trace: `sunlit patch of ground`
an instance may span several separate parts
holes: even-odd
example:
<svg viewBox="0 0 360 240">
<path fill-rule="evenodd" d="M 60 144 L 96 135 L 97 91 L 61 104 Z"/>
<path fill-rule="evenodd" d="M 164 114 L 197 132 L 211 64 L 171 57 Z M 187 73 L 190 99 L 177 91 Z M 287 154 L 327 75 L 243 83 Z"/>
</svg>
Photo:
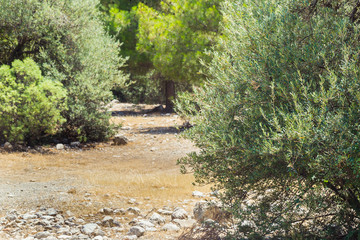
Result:
<svg viewBox="0 0 360 240">
<path fill-rule="evenodd" d="M 158 208 L 165 205 L 172 206 L 187 205 L 187 200 L 193 201 L 191 194 L 194 189 L 209 193 L 210 187 L 196 187 L 192 185 L 193 175 L 181 175 L 175 161 L 190 152 L 197 150 L 191 142 L 178 137 L 177 127 L 182 124 L 182 120 L 174 114 L 170 115 L 151 114 L 145 115 L 139 114 L 130 116 L 116 116 L 112 118 L 113 123 L 122 123 L 122 129 L 118 131 L 130 140 L 129 144 L 122 146 L 113 146 L 111 142 L 99 144 L 94 148 L 76 150 L 58 151 L 52 146 L 47 147 L 48 153 L 44 154 L 34 153 L 0 153 L 0 200 L 2 204 L 0 212 L 4 213 L 11 208 L 20 208 L 29 209 L 40 206 L 48 206 L 55 207 L 64 211 L 68 209 L 79 215 L 97 212 L 102 207 L 112 207 L 125 208 L 129 206 L 128 199 L 136 198 L 138 206 L 149 209 Z M 130 105 L 126 105 L 128 111 L 142 111 L 149 107 L 144 105 L 136 109 L 129 108 Z M 118 111 L 122 110 L 120 105 Z"/>
</svg>

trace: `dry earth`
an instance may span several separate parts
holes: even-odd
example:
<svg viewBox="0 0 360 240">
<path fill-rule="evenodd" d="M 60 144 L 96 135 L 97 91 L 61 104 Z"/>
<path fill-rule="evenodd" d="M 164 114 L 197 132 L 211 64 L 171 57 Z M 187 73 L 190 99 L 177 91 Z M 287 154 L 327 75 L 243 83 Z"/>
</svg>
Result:
<svg viewBox="0 0 360 240">
<path fill-rule="evenodd" d="M 140 209 L 144 218 L 148 215 L 165 206 L 169 209 L 182 206 L 191 216 L 192 208 L 199 199 L 192 196 L 192 192 L 196 190 L 206 193 L 210 192 L 209 187 L 196 187 L 192 185 L 193 179 L 192 175 L 181 175 L 175 161 L 190 152 L 197 150 L 191 142 L 178 137 L 179 131 L 175 128 L 184 122 L 176 115 L 143 114 L 154 106 L 125 104 L 114 104 L 111 109 L 113 115 L 112 122 L 123 124 L 119 132 L 131 140 L 127 145 L 115 146 L 110 142 L 96 144 L 95 146 L 76 149 L 57 150 L 54 146 L 45 146 L 46 153 L 30 152 L 0 153 L 0 217 L 5 215 L 13 209 L 20 213 L 35 211 L 42 208 L 54 208 L 64 213 L 69 210 L 77 217 L 90 221 L 95 221 L 100 209 L 104 208 L 121 209 L 136 207 Z M 181 232 L 164 232 L 158 231 L 146 234 L 140 239 L 175 239 Z M 118 219 L 124 227 L 124 231 L 117 235 L 108 235 L 109 239 L 121 239 L 120 235 L 127 235 L 129 221 L 136 216 L 131 213 L 127 213 Z M 13 237 L 12 232 L 0 222 L 0 239 L 5 239 Z M 35 233 L 30 231 L 29 236 Z"/>
</svg>

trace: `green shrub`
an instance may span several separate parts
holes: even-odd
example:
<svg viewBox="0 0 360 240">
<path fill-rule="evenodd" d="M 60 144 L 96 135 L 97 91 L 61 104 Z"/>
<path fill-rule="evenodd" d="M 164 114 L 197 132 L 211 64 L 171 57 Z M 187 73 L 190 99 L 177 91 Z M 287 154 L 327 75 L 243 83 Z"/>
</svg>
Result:
<svg viewBox="0 0 360 240">
<path fill-rule="evenodd" d="M 29 56 L 39 65 L 43 75 L 60 81 L 67 90 L 68 98 L 68 109 L 62 113 L 66 120 L 61 131 L 65 136 L 85 140 L 101 140 L 111 135 L 111 128 L 109 124 L 109 116 L 103 107 L 112 97 L 111 90 L 113 86 L 124 86 L 127 78 L 120 69 L 126 59 L 118 56 L 119 43 L 106 34 L 100 17 L 100 13 L 97 7 L 99 1 L 93 0 L 15 0 L 11 1 L 0 0 L 0 64 L 10 64 L 16 59 L 23 59 Z"/>
<path fill-rule="evenodd" d="M 10 141 L 11 142 L 17 142 L 21 141 L 32 142 L 47 134 L 55 134 L 65 119 L 61 116 L 61 112 L 66 109 L 66 92 L 60 82 L 43 77 L 39 68 L 33 60 L 28 58 L 23 61 L 16 60 L 12 63 L 12 67 L 3 64 L 0 68 L 0 142 Z"/>
<path fill-rule="evenodd" d="M 226 203 L 239 221 L 236 237 L 263 238 L 277 237 L 290 238 L 359 238 L 360 216 L 360 68 L 360 28 L 358 24 L 357 5 L 351 1 L 240 0 L 234 1 L 227 0 L 224 5 L 223 13 L 224 19 L 223 36 L 219 43 L 219 50 L 212 53 L 213 61 L 208 70 L 208 76 L 212 76 L 204 87 L 196 89 L 194 94 L 183 96 L 177 107 L 182 114 L 192 119 L 195 126 L 187 132 L 186 136 L 194 141 L 201 151 L 181 160 L 183 170 L 192 169 L 199 183 L 215 183 L 216 188 L 223 190 L 222 200 Z"/>
</svg>

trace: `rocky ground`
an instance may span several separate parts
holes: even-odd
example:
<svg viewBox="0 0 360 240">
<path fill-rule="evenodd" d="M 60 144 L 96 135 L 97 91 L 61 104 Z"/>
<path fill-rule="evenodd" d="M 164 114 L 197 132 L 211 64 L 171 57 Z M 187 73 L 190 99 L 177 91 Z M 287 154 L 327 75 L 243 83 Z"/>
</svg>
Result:
<svg viewBox="0 0 360 240">
<path fill-rule="evenodd" d="M 112 142 L 87 145 L 61 140 L 49 146 L 31 148 L 21 152 L 11 152 L 15 146 L 3 145 L 0 157 L 0 239 L 154 239 L 176 239 L 195 225 L 201 228 L 201 223 L 209 219 L 219 207 L 210 207 L 201 200 L 214 200 L 209 187 L 194 187 L 192 183 L 194 179 L 191 175 L 181 175 L 176 164 L 177 159 L 196 149 L 191 142 L 178 138 L 179 130 L 184 121 L 175 114 L 163 114 L 149 111 L 153 106 L 114 103 L 108 108 L 113 114 L 112 121 L 116 124 L 121 123 L 117 145 Z"/>
<path fill-rule="evenodd" d="M 136 207 L 136 199 L 130 199 L 129 203 L 134 204 L 134 207 L 116 209 L 110 208 L 102 208 L 96 213 L 77 217 L 69 210 L 65 212 L 52 208 L 41 207 L 24 213 L 20 213 L 16 210 L 11 210 L 7 212 L 5 216 L 0 219 L 0 239 L 24 239 L 28 240 L 41 239 L 53 240 L 58 239 L 92 239 L 96 240 L 115 239 L 121 239 L 125 240 L 136 239 L 177 239 L 180 233 L 196 226 L 200 229 L 207 227 L 206 224 L 213 224 L 211 217 L 216 215 L 220 212 L 218 207 L 214 204 L 209 203 L 205 201 L 199 201 L 195 205 L 192 213 L 188 213 L 184 208 L 180 207 L 173 208 L 165 207 L 148 211 Z M 195 196 L 200 192 L 194 192 Z"/>
</svg>

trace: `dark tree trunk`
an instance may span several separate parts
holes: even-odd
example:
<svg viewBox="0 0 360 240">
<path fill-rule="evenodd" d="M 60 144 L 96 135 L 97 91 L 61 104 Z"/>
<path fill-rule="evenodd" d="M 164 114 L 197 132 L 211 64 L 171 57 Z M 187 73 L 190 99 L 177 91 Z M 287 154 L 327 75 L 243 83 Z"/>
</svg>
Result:
<svg viewBox="0 0 360 240">
<path fill-rule="evenodd" d="M 165 111 L 169 113 L 175 112 L 174 111 L 174 106 L 173 101 L 175 98 L 175 86 L 174 81 L 169 80 L 165 80 L 167 81 L 164 81 L 165 85 L 165 89 L 166 105 Z"/>
</svg>

